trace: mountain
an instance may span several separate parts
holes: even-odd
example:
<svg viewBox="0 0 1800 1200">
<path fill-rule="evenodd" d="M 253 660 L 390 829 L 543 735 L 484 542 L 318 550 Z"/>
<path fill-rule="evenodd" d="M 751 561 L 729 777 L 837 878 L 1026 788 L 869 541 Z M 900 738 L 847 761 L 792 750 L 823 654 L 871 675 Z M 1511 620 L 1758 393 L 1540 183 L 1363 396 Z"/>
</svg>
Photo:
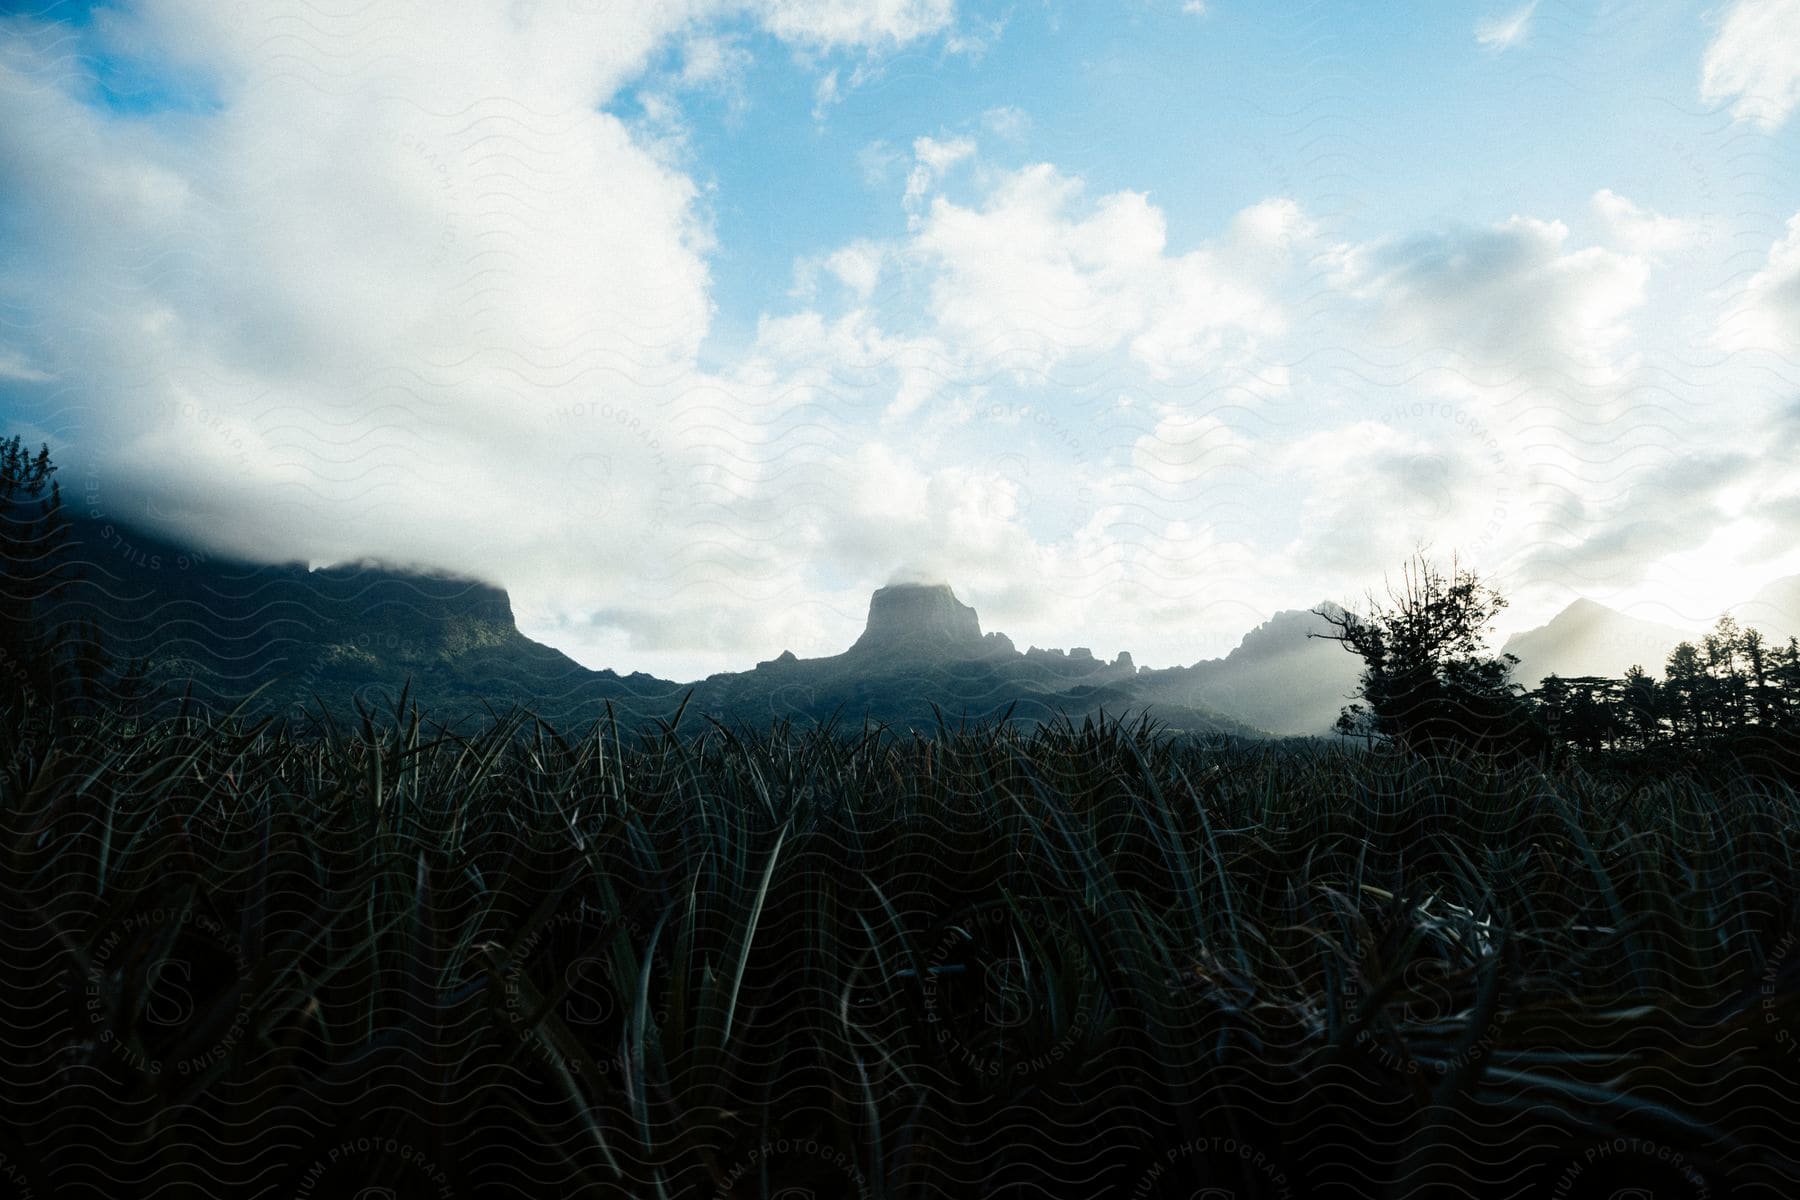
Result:
<svg viewBox="0 0 1800 1200">
<path fill-rule="evenodd" d="M 1009 713 L 1014 721 L 1028 723 L 1103 712 L 1141 711 L 1150 702 L 1133 687 L 1140 674 L 1127 653 L 1107 663 L 1082 646 L 1065 651 L 1032 647 L 1021 653 L 1003 633 L 981 633 L 978 615 L 943 584 L 899 584 L 874 592 L 864 631 L 844 654 L 802 660 L 787 652 L 747 672 L 718 674 L 693 686 L 695 708 L 758 720 L 791 716 L 823 721 L 837 714 L 856 722 L 866 716 L 897 726 L 930 729 L 938 720 L 993 719 Z M 1153 716 L 1176 731 L 1260 736 L 1261 730 L 1190 699 L 1170 695 L 1153 702 Z"/>
<path fill-rule="evenodd" d="M 1136 690 L 1146 702 L 1193 704 L 1221 711 L 1254 726 L 1279 735 L 1308 736 L 1331 733 L 1341 709 L 1354 693 L 1362 668 L 1361 661 L 1336 642 L 1309 635 L 1326 632 L 1329 626 L 1311 610 L 1287 610 L 1276 614 L 1248 634 L 1223 658 L 1198 662 L 1191 666 L 1144 672 L 1137 680 Z"/>
<path fill-rule="evenodd" d="M 559 722 L 581 722 L 604 715 L 608 701 L 632 711 L 663 711 L 679 704 L 680 686 L 645 675 L 593 671 L 518 632 L 507 593 L 487 583 L 440 573 L 364 564 L 310 570 L 302 563 L 263 565 L 212 556 L 142 529 L 79 517 L 72 520 L 68 549 L 79 575 L 57 604 L 59 618 L 93 623 L 116 660 L 145 662 L 151 681 L 175 692 L 190 688 L 196 702 L 228 710 L 255 691 L 254 711 L 291 714 L 321 698 L 337 716 L 354 717 L 353 696 L 379 707 L 408 683 L 426 713 L 445 722 L 485 716 L 490 702 L 498 711 L 520 702 Z"/>
<path fill-rule="evenodd" d="M 857 656 L 898 655 L 941 658 L 978 657 L 984 652 L 977 611 L 957 600 L 948 584 L 929 584 L 892 585 L 878 589 L 872 595 L 864 631 L 847 653 Z"/>
<path fill-rule="evenodd" d="M 1593 601 L 1578 598 L 1543 626 L 1511 636 L 1501 649 L 1520 658 L 1512 677 L 1529 688 L 1535 688 L 1546 675 L 1620 677 L 1635 663 L 1659 678 L 1670 652 L 1683 640 L 1694 640 L 1694 635 L 1671 626 L 1635 618 Z"/>
<path fill-rule="evenodd" d="M 622 725 L 652 727 L 687 700 L 690 717 L 764 725 L 774 719 L 872 721 L 929 730 L 941 719 L 1012 717 L 1017 722 L 1147 711 L 1176 731 L 1245 735 L 1327 735 L 1356 689 L 1362 662 L 1333 641 L 1312 636 L 1329 628 L 1312 610 L 1278 611 L 1223 657 L 1180 667 L 1140 671 L 1126 652 L 1107 662 L 1085 648 L 1019 650 L 1003 633 L 982 630 L 978 614 L 945 583 L 896 583 L 873 592 L 862 634 L 843 653 L 805 660 L 786 651 L 746 671 L 719 673 L 693 684 L 587 668 L 518 632 L 507 593 L 490 582 L 369 562 L 311 570 L 301 563 L 262 565 L 208 555 L 122 521 L 72 520 L 71 551 L 82 577 L 63 596 L 59 613 L 97 625 L 115 659 L 145 661 L 152 681 L 214 707 L 227 709 L 254 692 L 256 712 L 296 713 L 321 701 L 339 718 L 355 718 L 354 699 L 385 707 L 405 686 L 434 721 L 479 721 L 518 704 L 561 726 L 582 726 L 611 712 Z M 1691 634 L 1579 599 L 1543 626 L 1511 637 L 1502 649 L 1519 657 L 1514 679 L 1534 688 L 1546 674 L 1619 676 L 1634 662 L 1658 675 L 1672 647 Z M 1800 628 L 1799 576 L 1777 581 L 1735 611 L 1778 643 Z"/>
<path fill-rule="evenodd" d="M 1733 609 L 1732 613 L 1741 624 L 1759 629 L 1770 643 L 1784 645 L 1790 637 L 1800 636 L 1800 574 L 1776 580 L 1763 588 L 1749 601 Z"/>
<path fill-rule="evenodd" d="M 933 728 L 940 713 L 950 721 L 1011 715 L 1019 723 L 1141 708 L 1146 701 L 1129 688 L 1139 674 L 1127 654 L 1105 663 L 1085 649 L 1018 651 L 1003 633 L 982 633 L 977 614 L 944 584 L 901 584 L 875 591 L 862 635 L 844 653 L 810 660 L 784 653 L 747 671 L 718 674 L 691 684 L 588 668 L 518 632 L 506 592 L 480 580 L 369 563 L 310 570 L 302 563 L 262 565 L 203 554 L 157 534 L 112 522 L 75 518 L 69 546 L 80 576 L 59 602 L 59 617 L 93 623 L 115 659 L 145 662 L 151 682 L 222 710 L 255 693 L 251 712 L 293 714 L 322 702 L 337 718 L 354 719 L 356 698 L 382 709 L 407 686 L 427 717 L 447 723 L 480 719 L 519 704 L 560 726 L 581 726 L 612 712 L 623 726 L 652 728 L 690 696 L 688 714 L 765 727 L 773 719 L 880 721 L 899 727 Z M 1258 736 L 1260 731 L 1189 697 L 1171 695 L 1157 699 L 1155 717 L 1181 731 Z"/>
</svg>

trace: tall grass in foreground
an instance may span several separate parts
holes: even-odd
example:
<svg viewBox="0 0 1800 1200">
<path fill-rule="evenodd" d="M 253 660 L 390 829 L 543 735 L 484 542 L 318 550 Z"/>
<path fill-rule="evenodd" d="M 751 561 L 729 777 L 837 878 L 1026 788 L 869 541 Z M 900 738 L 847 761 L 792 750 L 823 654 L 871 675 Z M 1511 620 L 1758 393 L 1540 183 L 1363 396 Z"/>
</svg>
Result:
<svg viewBox="0 0 1800 1200">
<path fill-rule="evenodd" d="M 407 1195 L 849 1195 L 1189 1195 L 1209 1185 L 1243 1196 L 1303 1195 L 1340 1180 L 1367 1194 L 1599 1195 L 1644 1177 L 1710 1196 L 1795 1193 L 1800 1017 L 1800 805 L 1790 787 L 1756 777 L 1630 781 L 1480 761 L 1175 741 L 1144 723 L 943 729 L 933 738 L 871 730 L 736 732 L 710 725 L 629 741 L 605 723 L 568 735 L 516 714 L 472 736 L 433 731 L 413 715 L 295 733 L 177 716 L 137 728 L 106 720 L 32 741 L 0 724 L 0 934 L 7 974 L 0 1168 L 44 1194 L 350 1195 L 367 1182 Z"/>
</svg>

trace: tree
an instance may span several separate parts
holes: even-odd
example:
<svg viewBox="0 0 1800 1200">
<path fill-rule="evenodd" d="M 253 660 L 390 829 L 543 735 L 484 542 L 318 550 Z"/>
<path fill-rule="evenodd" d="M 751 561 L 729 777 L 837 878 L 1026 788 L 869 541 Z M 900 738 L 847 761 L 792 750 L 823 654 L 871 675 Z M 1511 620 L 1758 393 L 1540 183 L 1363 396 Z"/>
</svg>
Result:
<svg viewBox="0 0 1800 1200">
<path fill-rule="evenodd" d="M 1739 637 L 1739 645 L 1747 664 L 1747 675 L 1750 688 L 1750 706 L 1758 725 L 1768 727 L 1774 723 L 1775 706 L 1771 691 L 1770 664 L 1763 634 L 1757 629 L 1747 626 Z"/>
<path fill-rule="evenodd" d="M 70 547 L 70 524 L 64 511 L 48 446 L 30 452 L 19 435 L 0 442 L 0 706 L 10 702 L 28 712 L 52 705 L 75 712 L 90 706 L 121 683 L 92 619 L 70 619 L 63 604 L 77 574 Z"/>
<path fill-rule="evenodd" d="M 1633 664 L 1626 672 L 1621 700 L 1624 709 L 1623 723 L 1635 736 L 1635 741 L 1640 748 L 1647 748 L 1660 739 L 1662 708 L 1664 701 L 1662 690 L 1656 680 L 1647 674 L 1640 664 Z"/>
<path fill-rule="evenodd" d="M 1326 606 L 1313 610 L 1333 631 L 1310 635 L 1333 640 L 1361 657 L 1365 666 L 1358 685 L 1363 702 L 1345 706 L 1338 723 L 1339 730 L 1418 749 L 1470 746 L 1491 751 L 1536 748 L 1540 739 L 1529 708 L 1520 698 L 1523 688 L 1509 679 L 1515 656 L 1490 654 L 1486 647 L 1495 618 L 1508 602 L 1494 589 L 1453 559 L 1447 573 L 1419 552 L 1403 568 L 1399 582 L 1387 581 L 1385 601 L 1368 592 L 1366 614 Z"/>
<path fill-rule="evenodd" d="M 1670 653 L 1665 665 L 1664 693 L 1673 731 L 1678 739 L 1700 737 L 1707 729 L 1707 710 L 1704 684 L 1705 670 L 1698 651 L 1692 643 L 1684 640 Z"/>
<path fill-rule="evenodd" d="M 1546 676 L 1532 696 L 1547 735 L 1557 743 L 1567 744 L 1589 754 L 1619 747 L 1643 725 L 1632 713 L 1634 687 L 1638 705 L 1645 703 L 1645 684 L 1654 685 L 1638 668 L 1632 668 L 1638 674 L 1621 679 L 1595 676 L 1560 677 L 1555 675 Z"/>
<path fill-rule="evenodd" d="M 1800 638 L 1791 635 L 1786 646 L 1772 653 L 1771 683 L 1774 691 L 1773 709 L 1776 723 L 1783 727 L 1790 727 L 1800 720 Z"/>
<path fill-rule="evenodd" d="M 1745 677 L 1739 666 L 1742 633 L 1735 619 L 1727 615 L 1719 618 L 1713 631 L 1702 638 L 1707 682 L 1705 688 L 1706 706 L 1715 726 L 1721 728 L 1738 728 L 1745 723 L 1748 689 Z"/>
<path fill-rule="evenodd" d="M 18 436 L 0 442 L 0 589 L 0 672 L 8 695 L 30 702 L 48 698 L 55 689 L 56 638 L 44 626 L 61 583 L 60 554 L 66 530 L 55 473 L 47 445 L 32 453 Z"/>
</svg>

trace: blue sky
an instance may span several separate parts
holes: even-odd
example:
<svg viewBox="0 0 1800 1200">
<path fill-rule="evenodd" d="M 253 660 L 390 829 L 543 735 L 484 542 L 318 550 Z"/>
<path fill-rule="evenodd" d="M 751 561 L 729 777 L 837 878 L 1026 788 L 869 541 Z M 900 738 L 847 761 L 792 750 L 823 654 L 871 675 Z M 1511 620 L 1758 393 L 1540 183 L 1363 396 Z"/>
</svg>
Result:
<svg viewBox="0 0 1800 1200">
<path fill-rule="evenodd" d="M 468 570 L 509 586 L 525 629 L 590 663 L 680 677 L 849 644 L 871 588 L 901 574 L 942 577 L 1021 644 L 1090 644 L 1160 666 L 1220 653 L 1270 612 L 1357 594 L 1421 541 L 1468 558 L 1512 594 L 1517 625 L 1541 621 L 1578 594 L 1691 628 L 1799 567 L 1800 497 L 1781 460 L 1800 444 L 1800 1 L 1376 5 L 747 0 L 471 4 L 448 14 L 397 0 L 350 12 L 276 4 L 9 5 L 0 38 L 0 418 L 58 448 L 72 492 L 212 549 L 321 562 L 365 556 Z"/>
<path fill-rule="evenodd" d="M 753 59 L 741 107 L 717 95 L 690 100 L 695 174 L 716 186 L 720 251 L 714 259 L 722 328 L 739 330 L 789 278 L 793 261 L 859 236 L 893 235 L 904 225 L 889 179 L 870 181 L 864 171 L 872 145 L 902 156 L 914 136 L 982 135 L 985 114 L 1011 109 L 1018 123 L 989 141 L 1000 162 L 1052 161 L 1099 191 L 1145 191 L 1169 216 L 1174 245 L 1197 243 L 1240 208 L 1271 195 L 1291 195 L 1310 211 L 1345 210 L 1345 233 L 1376 236 L 1394 227 L 1502 220 L 1513 213 L 1580 210 L 1599 181 L 1633 180 L 1632 197 L 1654 208 L 1680 212 L 1706 203 L 1702 173 L 1664 170 L 1670 134 L 1692 138 L 1711 171 L 1726 171 L 1729 153 L 1695 135 L 1717 128 L 1691 96 L 1705 45 L 1699 12 L 1672 6 L 1629 16 L 1590 4 L 1534 13 L 1529 40 L 1509 55 L 1482 47 L 1471 33 L 1481 9 L 1467 5 L 1389 6 L 1384 10 L 1217 6 L 1197 17 L 1172 5 L 1009 6 L 1002 32 L 978 54 L 929 49 L 894 56 L 880 76 L 815 117 L 817 71 L 802 68 L 767 35 L 746 38 Z M 671 47 L 657 66 L 679 72 L 681 50 Z M 628 94 L 614 111 L 639 111 Z M 796 202 L 807 210 L 804 222 L 790 219 Z"/>
</svg>

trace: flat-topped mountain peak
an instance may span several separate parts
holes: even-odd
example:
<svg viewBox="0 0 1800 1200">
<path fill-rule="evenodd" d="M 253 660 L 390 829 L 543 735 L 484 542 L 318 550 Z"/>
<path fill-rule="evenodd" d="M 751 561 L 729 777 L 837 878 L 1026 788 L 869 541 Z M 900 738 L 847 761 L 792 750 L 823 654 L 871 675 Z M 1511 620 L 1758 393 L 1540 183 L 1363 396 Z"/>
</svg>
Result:
<svg viewBox="0 0 1800 1200">
<path fill-rule="evenodd" d="M 982 635 L 976 610 L 958 600 L 947 583 L 900 583 L 879 588 L 872 594 L 865 629 L 849 652 L 979 654 L 983 651 Z"/>
</svg>

